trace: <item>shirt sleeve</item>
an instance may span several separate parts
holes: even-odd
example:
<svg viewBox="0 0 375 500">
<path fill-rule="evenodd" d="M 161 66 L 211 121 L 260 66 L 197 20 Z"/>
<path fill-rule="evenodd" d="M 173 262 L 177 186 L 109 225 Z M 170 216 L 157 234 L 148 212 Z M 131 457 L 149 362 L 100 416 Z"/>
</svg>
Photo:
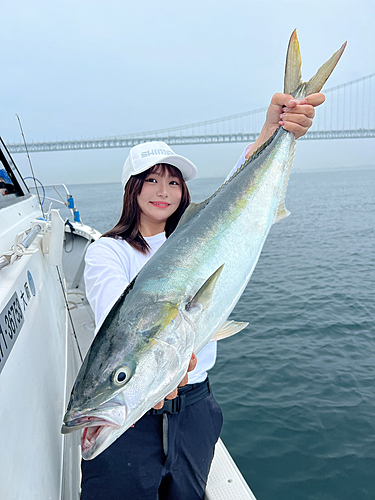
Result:
<svg viewBox="0 0 375 500">
<path fill-rule="evenodd" d="M 254 144 L 252 143 L 247 146 L 246 147 L 243 152 L 239 158 L 237 162 L 230 172 L 226 178 L 224 182 L 226 182 L 238 169 L 246 160 L 245 155 L 246 157 L 246 155 L 252 146 Z"/>
<path fill-rule="evenodd" d="M 89 246 L 85 259 L 85 267 L 84 278 L 86 290 L 86 295 L 95 315 L 96 331 L 97 331 L 108 313 L 116 301 L 131 281 L 129 274 L 130 262 L 129 255 L 116 249 L 116 241 L 104 241 L 110 238 L 103 238 Z"/>
</svg>

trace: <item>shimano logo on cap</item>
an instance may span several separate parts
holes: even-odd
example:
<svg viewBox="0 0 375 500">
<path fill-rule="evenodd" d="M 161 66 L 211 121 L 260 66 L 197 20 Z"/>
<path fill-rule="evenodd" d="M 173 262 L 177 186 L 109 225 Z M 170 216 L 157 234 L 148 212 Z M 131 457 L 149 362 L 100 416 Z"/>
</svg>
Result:
<svg viewBox="0 0 375 500">
<path fill-rule="evenodd" d="M 161 155 L 165 156 L 170 155 L 174 155 L 173 151 L 165 149 L 149 149 L 151 150 L 144 151 L 141 153 L 141 157 L 144 158 L 153 155 Z"/>
</svg>

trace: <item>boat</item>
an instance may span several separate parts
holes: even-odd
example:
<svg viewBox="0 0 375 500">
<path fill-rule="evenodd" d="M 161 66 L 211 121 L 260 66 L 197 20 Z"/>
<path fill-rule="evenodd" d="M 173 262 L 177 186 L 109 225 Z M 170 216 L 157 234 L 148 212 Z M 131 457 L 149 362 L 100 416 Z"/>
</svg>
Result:
<svg viewBox="0 0 375 500">
<path fill-rule="evenodd" d="M 0 408 L 1 444 L 0 463 L 0 499 L 5 500 L 75 500 L 80 498 L 80 432 L 62 435 L 60 430 L 70 392 L 83 359 L 94 337 L 94 315 L 86 298 L 83 277 L 85 253 L 89 245 L 101 236 L 97 230 L 83 223 L 73 197 L 65 184 L 44 186 L 32 176 L 28 183 L 19 171 L 1 138 L 0 139 Z M 206 500 L 256 500 L 253 494 L 222 441 L 218 440 L 206 490 Z"/>
</svg>

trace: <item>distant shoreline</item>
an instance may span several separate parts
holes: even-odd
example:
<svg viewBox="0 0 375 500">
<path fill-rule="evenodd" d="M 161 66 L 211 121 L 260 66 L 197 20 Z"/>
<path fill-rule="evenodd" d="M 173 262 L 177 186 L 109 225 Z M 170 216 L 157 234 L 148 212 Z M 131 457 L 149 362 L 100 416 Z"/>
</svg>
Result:
<svg viewBox="0 0 375 500">
<path fill-rule="evenodd" d="M 355 167 L 351 166 L 346 166 L 330 168 L 319 168 L 307 170 L 292 170 L 292 175 L 302 174 L 321 173 L 333 172 L 348 171 L 362 171 L 375 170 L 375 164 L 371 165 L 363 165 Z M 226 177 L 219 176 L 217 177 L 200 177 L 196 178 L 193 182 L 205 180 L 209 180 L 211 182 L 217 180 L 222 183 Z M 109 182 L 97 181 L 99 182 L 81 183 L 76 183 L 70 182 L 69 186 L 75 185 L 96 184 L 120 184 L 120 182 Z"/>
</svg>

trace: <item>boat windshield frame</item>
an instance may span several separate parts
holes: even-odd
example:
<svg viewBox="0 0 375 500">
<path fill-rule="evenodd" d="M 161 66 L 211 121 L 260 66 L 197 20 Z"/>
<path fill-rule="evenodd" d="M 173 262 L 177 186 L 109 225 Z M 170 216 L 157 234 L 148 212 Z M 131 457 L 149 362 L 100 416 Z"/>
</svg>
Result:
<svg viewBox="0 0 375 500">
<path fill-rule="evenodd" d="M 0 138 L 0 209 L 7 206 L 17 203 L 27 197 L 31 196 L 29 190 L 22 177 L 7 148 L 1 137 Z"/>
</svg>

